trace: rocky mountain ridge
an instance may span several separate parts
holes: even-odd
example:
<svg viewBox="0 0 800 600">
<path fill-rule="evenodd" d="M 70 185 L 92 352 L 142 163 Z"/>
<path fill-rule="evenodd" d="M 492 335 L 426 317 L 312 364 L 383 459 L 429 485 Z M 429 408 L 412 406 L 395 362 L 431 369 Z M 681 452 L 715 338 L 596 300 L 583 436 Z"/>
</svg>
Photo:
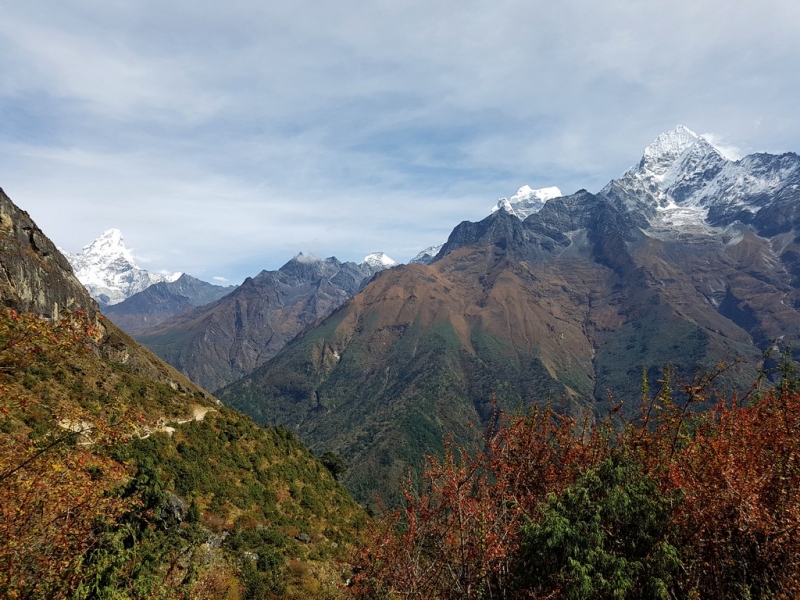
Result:
<svg viewBox="0 0 800 600">
<path fill-rule="evenodd" d="M 359 264 L 340 261 L 334 257 L 324 259 L 308 254 L 300 253 L 276 271 L 263 271 L 255 277 L 248 278 L 234 291 L 216 302 L 173 316 L 140 336 L 140 340 L 165 360 L 208 389 L 217 389 L 248 373 L 268 360 L 305 327 L 328 314 L 356 293 L 377 273 L 396 263 L 382 254 Z"/>
<path fill-rule="evenodd" d="M 463 441 L 475 435 L 466 423 L 487 423 L 493 413 L 492 396 L 501 408 L 514 411 L 536 403 L 557 402 L 563 411 L 579 416 L 588 410 L 601 419 L 616 401 L 635 407 L 644 371 L 653 383 L 667 364 L 686 374 L 724 362 L 735 365 L 718 384 L 723 387 L 748 386 L 763 366 L 763 353 L 777 336 L 790 345 L 800 339 L 800 223 L 796 155 L 754 155 L 730 162 L 704 140 L 679 126 L 646 149 L 640 162 L 595 195 L 585 191 L 550 199 L 523 220 L 503 209 L 477 223 L 463 222 L 455 228 L 433 262 L 398 267 L 378 275 L 358 295 L 298 337 L 268 363 L 218 393 L 222 400 L 264 421 L 286 424 L 317 451 L 336 450 L 354 465 L 345 478 L 352 491 L 364 502 L 397 487 L 407 467 L 418 468 L 424 454 L 441 450 L 440 437 L 450 432 Z"/>
<path fill-rule="evenodd" d="M 176 280 L 156 283 L 116 304 L 104 307 L 104 313 L 125 331 L 134 336 L 141 335 L 157 326 L 168 318 L 190 308 L 206 305 L 219 299 L 232 292 L 237 286 L 224 287 L 210 284 L 184 273 Z"/>
</svg>

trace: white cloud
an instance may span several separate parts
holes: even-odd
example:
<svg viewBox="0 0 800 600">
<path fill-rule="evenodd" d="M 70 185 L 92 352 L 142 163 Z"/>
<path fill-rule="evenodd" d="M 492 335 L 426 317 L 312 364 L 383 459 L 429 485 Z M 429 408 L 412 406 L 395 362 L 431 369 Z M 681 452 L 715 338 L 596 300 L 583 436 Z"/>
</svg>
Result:
<svg viewBox="0 0 800 600">
<path fill-rule="evenodd" d="M 704 133 L 700 135 L 704 138 L 727 159 L 737 161 L 746 155 L 745 151 L 737 146 L 726 142 L 724 139 L 717 135 L 712 133 Z"/>
<path fill-rule="evenodd" d="M 795 111 L 800 82 L 787 75 L 787 63 L 800 52 L 800 5 L 777 0 L 726 6 L 707 0 L 650 3 L 627 0 L 614 3 L 493 0 L 293 2 L 153 0 L 29 0 L 0 6 L 0 184 L 61 247 L 78 249 L 108 227 L 119 227 L 156 268 L 235 280 L 281 264 L 300 251 L 355 260 L 378 248 L 403 261 L 430 244 L 442 242 L 460 220 L 481 218 L 498 197 L 512 195 L 521 185 L 558 186 L 567 194 L 581 187 L 595 191 L 636 161 L 645 145 L 677 123 L 716 133 L 713 143 L 729 154 L 741 148 L 776 152 L 800 149 L 800 124 Z"/>
</svg>

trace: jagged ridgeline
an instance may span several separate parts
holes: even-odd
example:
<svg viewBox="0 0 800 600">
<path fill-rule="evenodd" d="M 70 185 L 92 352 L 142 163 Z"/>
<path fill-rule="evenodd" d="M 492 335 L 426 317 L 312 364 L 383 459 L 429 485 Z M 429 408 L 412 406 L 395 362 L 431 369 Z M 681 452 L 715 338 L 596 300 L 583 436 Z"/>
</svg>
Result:
<svg viewBox="0 0 800 600">
<path fill-rule="evenodd" d="M 0 191 L 0 392 L 0 597 L 150 598 L 323 598 L 333 594 L 346 575 L 341 563 L 365 515 L 330 473 L 286 428 L 260 428 L 252 420 L 228 408 L 128 337 L 102 316 L 61 255 L 35 224 Z"/>
<path fill-rule="evenodd" d="M 351 466 L 343 479 L 359 501 L 373 502 L 376 494 L 393 499 L 408 468 L 419 469 L 424 455 L 441 452 L 441 436 L 451 433 L 462 442 L 480 433 L 493 415 L 492 397 L 507 412 L 546 402 L 573 416 L 589 410 L 602 419 L 614 403 L 625 401 L 623 412 L 638 410 L 643 370 L 653 383 L 668 364 L 681 374 L 713 368 L 720 362 L 736 365 L 716 382 L 724 389 L 745 389 L 755 380 L 774 337 L 795 346 L 800 333 L 800 261 L 798 202 L 800 159 L 797 155 L 752 155 L 735 162 L 726 159 L 701 137 L 680 126 L 649 145 L 639 163 L 595 195 L 586 191 L 541 202 L 524 219 L 502 208 L 480 222 L 459 224 L 431 264 L 401 266 L 378 274 L 365 289 L 324 320 L 301 334 L 270 362 L 219 392 L 219 398 L 264 422 L 281 423 L 293 430 L 316 452 L 337 451 Z"/>
<path fill-rule="evenodd" d="M 377 272 L 391 265 L 383 254 L 368 256 L 363 263 L 341 262 L 334 257 L 323 259 L 301 253 L 276 271 L 263 271 L 252 278 L 248 278 L 234 291 L 217 302 L 178 314 L 138 335 L 137 339 L 166 361 L 188 375 L 192 380 L 213 391 L 249 373 L 275 355 L 281 348 L 304 328 L 327 315 L 353 295 Z"/>
</svg>

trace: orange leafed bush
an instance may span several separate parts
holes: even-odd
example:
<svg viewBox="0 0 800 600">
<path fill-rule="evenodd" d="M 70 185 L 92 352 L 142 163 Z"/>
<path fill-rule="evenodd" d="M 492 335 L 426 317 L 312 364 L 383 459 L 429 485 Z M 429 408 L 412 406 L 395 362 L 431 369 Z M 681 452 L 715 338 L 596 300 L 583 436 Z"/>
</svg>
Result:
<svg viewBox="0 0 800 600">
<path fill-rule="evenodd" d="M 82 313 L 71 314 L 55 325 L 32 314 L 21 314 L 5 309 L 0 319 L 0 596 L 10 598 L 63 597 L 82 579 L 82 558 L 100 539 L 102 525 L 111 523 L 131 507 L 132 500 L 122 500 L 111 492 L 129 479 L 123 466 L 111 459 L 105 449 L 119 438 L 118 428 L 112 428 L 102 416 L 89 414 L 78 406 L 58 398 L 43 399 L 27 391 L 23 375 L 30 366 L 55 364 L 72 351 L 80 355 L 91 351 L 95 328 Z"/>
<path fill-rule="evenodd" d="M 715 373 L 677 385 L 683 401 L 674 402 L 668 376 L 652 398 L 644 394 L 641 420 L 621 427 L 582 425 L 549 409 L 534 409 L 528 417 L 501 417 L 499 427 L 487 435 L 485 448 L 468 450 L 448 442 L 443 459 L 431 459 L 423 477 L 427 488 L 417 495 L 407 488 L 404 508 L 388 512 L 374 524 L 355 560 L 357 574 L 348 592 L 355 598 L 449 599 L 454 598 L 607 597 L 617 584 L 616 597 L 647 597 L 634 583 L 644 577 L 650 591 L 668 597 L 720 598 L 800 597 L 800 394 L 786 385 L 745 402 L 716 399 L 712 390 Z M 624 502 L 650 489 L 657 497 L 640 505 L 667 507 L 666 525 L 649 541 L 656 552 L 677 552 L 676 556 L 634 558 L 623 553 L 635 546 L 635 540 L 605 540 L 603 548 L 581 548 L 581 531 L 625 531 L 603 523 L 603 511 L 583 516 L 579 506 L 598 507 L 604 502 Z M 551 573 L 546 581 L 531 581 L 524 555 L 526 528 L 538 524 L 531 529 L 553 546 L 541 550 L 544 556 L 565 556 L 562 575 Z M 580 482 L 610 471 L 596 468 L 611 456 L 654 485 L 645 484 L 592 496 L 596 488 Z M 634 565 L 657 561 L 674 569 L 661 580 L 647 579 Z M 603 580 L 598 556 L 617 567 L 618 582 Z M 628 565 L 635 579 L 622 581 Z M 713 404 L 709 410 L 697 410 L 703 404 Z M 597 542 L 586 535 L 585 544 Z"/>
<path fill-rule="evenodd" d="M 719 404 L 700 419 L 692 439 L 670 465 L 670 484 L 683 492 L 683 502 L 676 509 L 674 518 L 687 572 L 685 587 L 697 590 L 701 597 L 767 597 L 775 594 L 793 598 L 800 597 L 800 394 L 785 389 L 769 391 L 763 398 L 747 406 Z"/>
</svg>

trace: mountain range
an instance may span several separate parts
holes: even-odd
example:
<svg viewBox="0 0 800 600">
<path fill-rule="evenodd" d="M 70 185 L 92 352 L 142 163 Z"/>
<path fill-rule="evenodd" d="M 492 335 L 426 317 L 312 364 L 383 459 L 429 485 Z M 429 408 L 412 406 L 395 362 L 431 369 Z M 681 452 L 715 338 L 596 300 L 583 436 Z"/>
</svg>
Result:
<svg viewBox="0 0 800 600">
<path fill-rule="evenodd" d="M 163 281 L 153 284 L 141 291 L 137 292 L 118 303 L 104 307 L 104 313 L 121 328 L 133 336 L 138 336 L 154 328 L 167 319 L 190 308 L 206 305 L 219 299 L 233 291 L 237 286 L 222 287 L 205 282 L 184 273 L 173 281 Z"/>
<path fill-rule="evenodd" d="M 443 434 L 465 441 L 477 435 L 469 423 L 487 425 L 497 407 L 512 411 L 550 401 L 573 416 L 590 412 L 600 419 L 617 403 L 624 400 L 623 413 L 631 418 L 641 389 L 643 372 L 653 384 L 668 364 L 684 375 L 725 362 L 733 365 L 718 382 L 723 389 L 751 383 L 764 366 L 763 355 L 778 337 L 791 346 L 800 333 L 798 186 L 800 182 L 800 158 L 795 154 L 757 154 L 729 161 L 706 140 L 681 125 L 648 145 L 639 162 L 596 194 L 585 191 L 527 204 L 527 216 L 508 201 L 479 223 L 464 222 L 456 227 L 430 264 L 410 264 L 379 273 L 363 290 L 314 326 L 305 330 L 267 363 L 217 393 L 222 400 L 264 422 L 278 422 L 292 429 L 316 451 L 337 451 L 352 465 L 344 480 L 359 500 L 367 502 L 398 489 L 407 467 L 419 468 L 425 454 L 440 452 Z"/>
<path fill-rule="evenodd" d="M 685 374 L 723 362 L 736 364 L 718 381 L 725 386 L 748 384 L 764 366 L 763 356 L 777 337 L 790 343 L 798 334 L 797 198 L 800 173 L 797 154 L 754 154 L 735 161 L 725 158 L 710 142 L 681 125 L 649 144 L 636 164 L 595 194 L 582 190 L 564 197 L 556 187 L 535 190 L 524 185 L 510 198 L 501 198 L 484 221 L 458 224 L 444 245 L 428 248 L 403 267 L 378 252 L 358 264 L 300 254 L 278 270 L 263 272 L 215 300 L 178 291 L 198 287 L 190 278 L 157 284 L 106 310 L 152 350 L 207 389 L 218 390 L 223 400 L 262 421 L 290 426 L 316 451 L 337 451 L 355 466 L 346 475 L 347 483 L 363 502 L 396 486 L 408 465 L 418 466 L 425 454 L 438 451 L 442 434 L 453 433 L 461 440 L 476 434 L 466 423 L 487 423 L 497 406 L 509 411 L 556 398 L 565 412 L 601 417 L 618 401 L 637 397 L 643 371 L 654 382 L 666 364 Z"/>
<path fill-rule="evenodd" d="M 304 328 L 318 319 L 327 315 L 356 293 L 377 273 L 397 264 L 383 253 L 370 254 L 361 263 L 341 262 L 334 257 L 324 259 L 308 254 L 300 253 L 276 271 L 263 271 L 254 277 L 248 278 L 233 291 L 222 298 L 204 306 L 182 312 L 139 334 L 138 339 L 162 358 L 186 374 L 205 388 L 213 391 L 251 372 L 271 358 Z"/>
</svg>

